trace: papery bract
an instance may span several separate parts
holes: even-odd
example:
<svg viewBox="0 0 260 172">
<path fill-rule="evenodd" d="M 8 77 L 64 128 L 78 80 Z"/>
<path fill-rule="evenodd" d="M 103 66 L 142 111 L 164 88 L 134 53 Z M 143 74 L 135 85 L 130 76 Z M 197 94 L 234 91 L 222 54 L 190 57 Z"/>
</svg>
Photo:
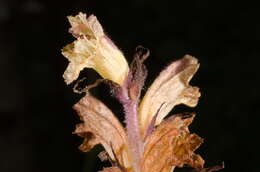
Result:
<svg viewBox="0 0 260 172">
<path fill-rule="evenodd" d="M 176 166 L 181 167 L 185 164 L 189 165 L 196 168 L 202 168 L 204 163 L 203 159 L 198 155 L 194 154 L 194 152 L 202 142 L 201 138 L 194 134 L 190 134 L 188 129 L 188 125 L 192 122 L 194 115 L 186 114 L 177 114 L 162 122 L 155 130 L 147 139 L 145 145 L 145 150 L 142 161 L 142 172 L 168 172 Z"/>
<path fill-rule="evenodd" d="M 130 158 L 128 155 L 128 148 L 125 131 L 113 113 L 101 102 L 92 96 L 91 95 L 87 95 L 80 100 L 74 107 L 83 122 L 83 123 L 77 125 L 75 133 L 83 137 L 84 137 L 84 141 L 80 148 L 83 151 L 88 151 L 97 144 L 102 144 L 105 149 L 113 161 L 118 161 L 118 163 L 126 168 L 131 168 L 130 165 L 131 163 Z"/>
</svg>

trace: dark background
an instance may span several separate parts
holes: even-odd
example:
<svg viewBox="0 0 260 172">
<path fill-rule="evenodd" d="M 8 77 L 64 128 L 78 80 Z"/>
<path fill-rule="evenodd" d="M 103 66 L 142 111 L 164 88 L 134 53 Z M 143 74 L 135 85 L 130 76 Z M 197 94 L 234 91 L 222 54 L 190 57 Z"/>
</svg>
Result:
<svg viewBox="0 0 260 172">
<path fill-rule="evenodd" d="M 73 37 L 67 32 L 69 25 L 66 16 L 75 15 L 80 11 L 90 14 L 94 13 L 98 18 L 108 34 L 122 50 L 130 62 L 134 48 L 138 45 L 142 45 L 150 49 L 151 55 L 146 63 L 149 70 L 149 77 L 146 88 L 163 68 L 172 61 L 180 58 L 186 54 L 190 54 L 198 58 L 201 64 L 200 70 L 192 80 L 192 84 L 200 87 L 202 94 L 199 105 L 193 109 L 178 106 L 172 113 L 185 110 L 197 112 L 197 117 L 191 127 L 192 131 L 205 138 L 205 142 L 198 151 L 206 161 L 206 166 L 216 165 L 224 161 L 226 166 L 225 172 L 259 172 L 259 127 L 260 117 L 258 112 L 259 104 L 259 79 L 258 75 L 260 54 L 259 43 L 260 38 L 259 7 L 255 4 L 245 1 L 241 2 L 235 1 L 208 1 L 204 0 L 190 1 L 135 0 L 131 1 L 95 0 L 52 1 L 42 0 L 0 0 L 0 74 L 1 78 L 0 93 L 0 172 L 94 172 L 109 164 L 100 162 L 96 155 L 102 149 L 100 145 L 89 153 L 82 153 L 76 148 L 83 140 L 72 133 L 75 125 L 79 120 L 72 108 L 82 95 L 77 95 L 72 92 L 72 88 L 65 85 L 62 76 L 68 62 L 60 53 L 60 48 L 73 41 Z M 93 91 L 116 112 L 122 118 L 121 110 L 115 100 L 109 96 L 109 91 L 102 85 Z M 92 81 L 98 76 L 92 71 L 88 70 L 84 72 Z"/>
</svg>

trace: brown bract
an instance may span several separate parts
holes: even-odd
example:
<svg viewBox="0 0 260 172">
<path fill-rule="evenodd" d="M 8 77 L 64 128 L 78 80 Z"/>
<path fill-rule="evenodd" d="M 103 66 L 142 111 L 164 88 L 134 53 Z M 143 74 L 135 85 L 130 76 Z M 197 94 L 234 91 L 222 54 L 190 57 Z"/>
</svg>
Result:
<svg viewBox="0 0 260 172">
<path fill-rule="evenodd" d="M 173 116 L 166 120 L 162 122 L 148 138 L 145 144 L 145 150 L 144 155 L 142 161 L 142 172 L 167 172 L 176 166 L 181 168 L 185 164 L 189 165 L 195 168 L 202 168 L 204 163 L 203 159 L 198 155 L 194 154 L 194 152 L 199 146 L 202 142 L 201 138 L 195 134 L 190 134 L 188 129 L 188 125 L 193 121 L 194 115 L 186 114 L 179 114 Z"/>
<path fill-rule="evenodd" d="M 119 122 L 113 113 L 101 102 L 92 96 L 91 95 L 87 95 L 80 100 L 74 107 L 83 122 L 83 123 L 77 125 L 75 133 L 82 137 L 84 137 L 84 141 L 80 148 L 83 151 L 88 151 L 97 144 L 102 144 L 105 149 L 113 161 L 118 161 L 119 164 L 124 167 L 128 169 L 130 162 L 128 155 L 126 136 L 124 129 Z"/>
<path fill-rule="evenodd" d="M 192 121 L 195 115 L 193 114 L 177 114 L 163 121 L 152 133 L 146 140 L 145 145 L 145 150 L 141 162 L 141 172 L 169 172 L 176 167 L 181 167 L 185 164 L 195 168 L 203 168 L 204 161 L 200 156 L 195 154 L 194 152 L 202 142 L 201 138 L 195 134 L 190 134 L 188 127 Z M 77 125 L 75 133 L 84 138 L 84 143 L 79 147 L 83 151 L 88 151 L 97 144 L 102 144 L 105 149 L 112 160 L 118 167 L 106 168 L 101 172 L 129 172 L 133 171 L 132 162 L 129 155 L 125 130 L 124 129 L 114 115 L 105 105 L 95 98 L 93 96 L 87 95 L 80 100 L 74 107 L 81 119 L 84 123 Z"/>
</svg>

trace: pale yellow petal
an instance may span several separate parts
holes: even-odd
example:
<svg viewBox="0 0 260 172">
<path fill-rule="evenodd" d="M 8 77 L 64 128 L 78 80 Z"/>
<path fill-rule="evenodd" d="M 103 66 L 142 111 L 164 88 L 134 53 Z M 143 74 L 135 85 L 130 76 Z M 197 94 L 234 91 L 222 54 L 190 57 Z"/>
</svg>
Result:
<svg viewBox="0 0 260 172">
<path fill-rule="evenodd" d="M 97 39 L 102 36 L 104 35 L 103 29 L 101 25 L 98 21 L 96 17 L 97 16 L 92 15 L 87 18 L 87 15 L 80 12 L 78 15 L 74 16 L 68 16 L 68 19 L 71 25 L 70 31 L 76 36 L 87 36 L 92 39 Z"/>
<path fill-rule="evenodd" d="M 99 41 L 98 47 L 96 52 L 96 56 L 93 58 L 94 68 L 103 78 L 111 80 L 121 85 L 123 84 L 127 76 L 129 71 L 129 67 L 127 62 L 123 54 L 122 53 L 113 43 L 107 36 L 103 36 Z"/>
<path fill-rule="evenodd" d="M 145 135 L 148 128 L 153 118 L 160 107 L 162 105 L 156 118 L 155 124 L 158 125 L 163 119 L 172 109 L 175 105 L 182 104 L 193 107 L 197 105 L 198 99 L 200 96 L 199 88 L 190 86 L 189 83 L 190 80 L 197 70 L 199 66 L 197 59 L 191 56 L 187 55 L 185 57 L 179 60 L 174 62 L 168 66 L 165 70 L 163 70 L 160 74 L 155 80 L 146 93 L 139 107 L 139 120 L 142 134 Z"/>
<path fill-rule="evenodd" d="M 85 68 L 91 68 L 95 70 L 105 79 L 107 79 L 117 83 L 117 84 L 122 85 L 127 77 L 129 70 L 128 64 L 123 54 L 105 34 L 101 25 L 97 19 L 93 14 L 87 18 L 86 14 L 80 13 L 76 17 L 70 16 L 68 18 L 71 25 L 70 31 L 74 36 L 77 40 L 70 44 L 66 46 L 62 49 L 62 53 L 70 62 L 63 76 L 67 84 L 69 84 L 78 78 L 80 72 Z"/>
<path fill-rule="evenodd" d="M 62 53 L 69 61 L 70 62 L 68 66 L 63 75 L 63 79 L 64 78 L 66 83 L 69 84 L 78 78 L 79 75 L 81 70 L 82 70 L 85 68 L 92 68 L 94 64 L 93 63 L 91 59 L 92 59 L 93 55 L 92 52 L 97 48 L 88 41 L 89 40 L 82 39 L 78 39 L 78 40 L 66 46 L 62 49 Z"/>
</svg>

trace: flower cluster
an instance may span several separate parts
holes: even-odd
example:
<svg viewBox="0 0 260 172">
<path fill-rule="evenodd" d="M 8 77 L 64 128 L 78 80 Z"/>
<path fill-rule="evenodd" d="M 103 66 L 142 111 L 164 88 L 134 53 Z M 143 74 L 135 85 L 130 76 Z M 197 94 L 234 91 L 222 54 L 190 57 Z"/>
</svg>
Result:
<svg viewBox="0 0 260 172">
<path fill-rule="evenodd" d="M 102 144 L 106 152 L 102 154 L 102 159 L 109 159 L 114 167 L 106 168 L 102 172 L 168 172 L 173 171 L 175 167 L 182 167 L 186 165 L 196 168 L 202 169 L 204 164 L 204 160 L 194 152 L 204 140 L 197 135 L 189 132 L 188 127 L 196 115 L 193 113 L 176 114 L 166 119 L 166 115 L 178 104 L 184 104 L 188 106 L 193 107 L 197 105 L 200 95 L 199 88 L 189 85 L 189 82 L 198 69 L 199 65 L 198 60 L 194 57 L 187 55 L 181 59 L 173 62 L 161 72 L 149 88 L 143 98 L 139 97 L 147 75 L 147 70 L 143 63 L 145 59 L 149 56 L 149 51 L 142 47 L 137 47 L 132 64 L 128 64 L 123 54 L 104 33 L 103 29 L 96 17 L 92 15 L 88 17 L 84 13 L 79 13 L 76 17 L 68 17 L 71 27 L 69 31 L 77 39 L 62 49 L 62 53 L 70 62 L 63 76 L 68 85 L 78 78 L 80 71 L 86 68 L 92 68 L 98 72 L 111 87 L 115 96 L 123 106 L 125 115 L 126 126 L 125 129 L 109 108 L 89 93 L 84 96 L 74 107 L 83 122 L 77 125 L 75 133 L 84 138 L 84 143 L 79 147 L 83 151 L 88 151 L 97 144 Z"/>
</svg>

